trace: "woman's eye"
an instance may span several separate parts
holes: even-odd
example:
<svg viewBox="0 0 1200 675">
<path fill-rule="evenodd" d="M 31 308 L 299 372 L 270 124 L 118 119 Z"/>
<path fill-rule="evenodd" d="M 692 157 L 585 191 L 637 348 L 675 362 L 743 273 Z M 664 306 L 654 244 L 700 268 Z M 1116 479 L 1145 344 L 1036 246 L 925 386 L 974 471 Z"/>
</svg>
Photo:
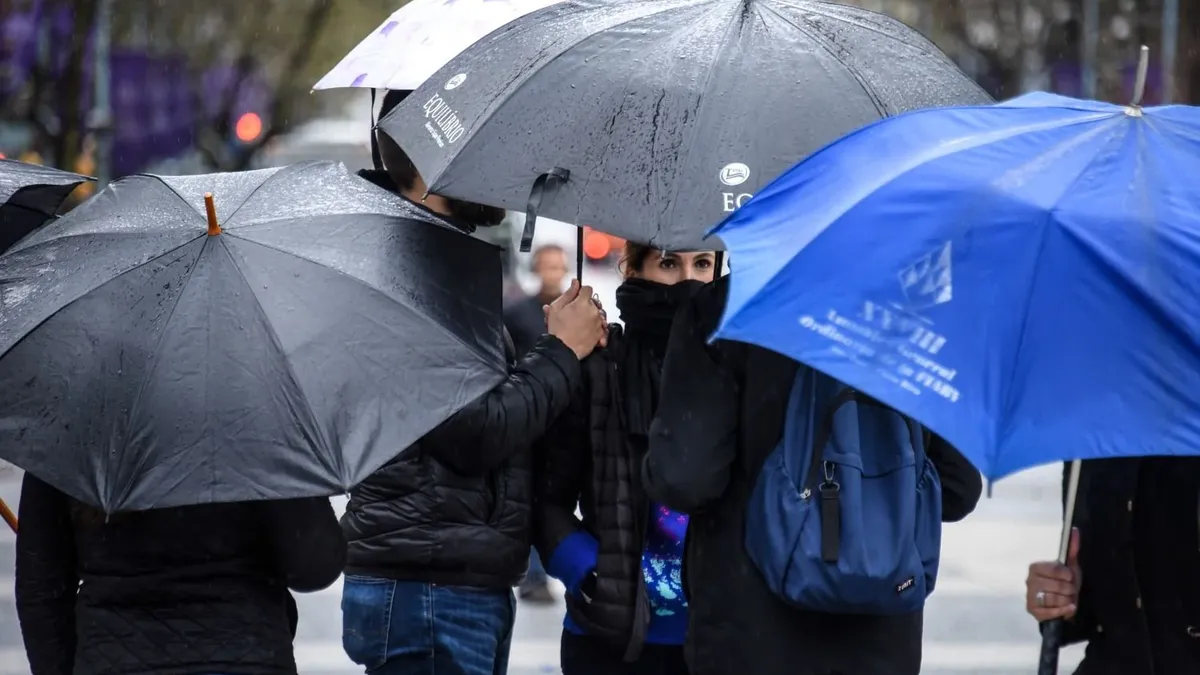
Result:
<svg viewBox="0 0 1200 675">
<path fill-rule="evenodd" d="M 697 260 L 695 264 L 697 268 L 702 269 L 707 269 L 713 266 L 713 261 L 703 258 L 698 260 Z"/>
<path fill-rule="evenodd" d="M 663 269 L 670 269 L 674 268 L 677 264 L 675 260 L 670 258 L 666 258 L 661 260 L 659 266 Z"/>
</svg>

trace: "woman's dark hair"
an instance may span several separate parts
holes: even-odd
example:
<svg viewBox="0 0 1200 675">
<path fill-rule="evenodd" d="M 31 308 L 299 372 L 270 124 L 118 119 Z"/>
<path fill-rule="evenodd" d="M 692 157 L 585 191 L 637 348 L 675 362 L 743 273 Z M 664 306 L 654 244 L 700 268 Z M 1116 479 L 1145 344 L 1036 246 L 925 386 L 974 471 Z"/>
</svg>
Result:
<svg viewBox="0 0 1200 675">
<path fill-rule="evenodd" d="M 642 272 L 646 261 L 651 255 L 658 252 L 658 250 L 650 246 L 630 241 L 626 241 L 620 261 L 617 268 L 625 279 Z"/>
<path fill-rule="evenodd" d="M 382 163 L 392 180 L 400 190 L 410 190 L 414 186 L 419 174 L 413 162 L 394 140 L 384 132 L 376 129 L 375 133 Z M 411 94 L 411 90 L 388 90 L 383 98 L 380 109 L 378 119 L 382 119 Z"/>
</svg>

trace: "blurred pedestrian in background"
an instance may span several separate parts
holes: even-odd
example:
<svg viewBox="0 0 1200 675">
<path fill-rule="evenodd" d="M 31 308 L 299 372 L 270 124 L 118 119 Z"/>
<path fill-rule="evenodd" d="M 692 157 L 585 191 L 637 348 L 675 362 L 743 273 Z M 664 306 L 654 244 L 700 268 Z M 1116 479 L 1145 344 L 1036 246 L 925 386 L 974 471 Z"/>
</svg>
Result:
<svg viewBox="0 0 1200 675">
<path fill-rule="evenodd" d="M 682 585 L 683 543 L 689 517 L 646 497 L 639 476 L 650 426 L 658 404 L 660 372 L 673 318 L 685 301 L 714 276 L 716 260 L 713 252 L 673 253 L 627 242 L 621 264 L 625 280 L 616 293 L 616 303 L 624 326 L 610 325 L 608 346 L 584 360 L 584 386 L 568 412 L 555 424 L 540 445 L 535 501 L 535 539 L 551 573 L 568 587 L 567 610 L 561 648 L 561 664 L 564 675 L 687 675 L 682 646 L 686 635 L 688 606 Z"/>
<path fill-rule="evenodd" d="M 1160 675 L 1191 675 L 1200 673 L 1200 581 L 1195 581 L 1200 565 L 1200 460 L 1174 457 L 1148 457 L 1083 461 L 1066 565 L 1055 561 L 1035 562 L 1028 568 L 1026 610 L 1040 622 L 1065 618 L 1065 644 L 1087 642 L 1085 658 L 1075 672 L 1079 675 L 1126 675 L 1130 673 L 1152 673 Z"/>
<path fill-rule="evenodd" d="M 557 245 L 543 245 L 535 250 L 531 258 L 531 270 L 539 280 L 538 292 L 528 297 L 523 294 L 506 306 L 504 314 L 505 325 L 513 340 L 517 354 L 525 355 L 545 332 L 546 325 L 544 308 L 562 294 L 564 282 L 569 272 L 566 253 L 562 247 Z M 546 572 L 536 550 L 531 549 L 528 571 L 519 588 L 519 596 L 522 600 L 537 604 L 552 604 L 555 599 L 550 589 Z"/>
<path fill-rule="evenodd" d="M 507 378 L 407 449 L 397 448 L 398 457 L 353 489 L 342 524 L 350 545 L 343 595 L 343 646 L 349 658 L 373 675 L 430 675 L 450 672 L 465 675 L 502 675 L 506 673 L 515 615 L 513 589 L 526 571 L 530 551 L 532 444 L 567 407 L 582 378 L 579 362 L 606 339 L 602 310 L 592 301 L 592 289 L 575 284 L 546 310 L 546 328 L 523 359 L 510 349 L 507 357 L 515 364 Z M 377 132 L 381 170 L 366 175 L 421 207 L 431 227 L 454 227 L 465 233 L 502 223 L 504 210 L 431 194 L 408 156 L 391 138 Z M 397 105 L 409 92 L 390 91 L 385 95 L 381 117 Z M 501 278 L 478 280 L 499 288 Z"/>
<path fill-rule="evenodd" d="M 311 593 L 333 584 L 342 572 L 347 546 L 328 498 L 197 505 L 107 515 L 70 497 L 26 472 L 22 485 L 16 559 L 16 605 L 32 675 L 163 675 L 183 673 L 290 675 L 297 672 L 292 643 L 296 628 L 296 607 L 288 589 Z"/>
<path fill-rule="evenodd" d="M 524 355 L 545 332 L 545 317 L 543 308 L 561 295 L 564 289 L 564 283 L 570 271 L 565 250 L 560 246 L 553 244 L 539 246 L 531 256 L 530 269 L 538 279 L 539 287 L 535 294 L 523 297 L 510 303 L 505 309 L 505 324 L 511 335 L 518 354 Z"/>
</svg>

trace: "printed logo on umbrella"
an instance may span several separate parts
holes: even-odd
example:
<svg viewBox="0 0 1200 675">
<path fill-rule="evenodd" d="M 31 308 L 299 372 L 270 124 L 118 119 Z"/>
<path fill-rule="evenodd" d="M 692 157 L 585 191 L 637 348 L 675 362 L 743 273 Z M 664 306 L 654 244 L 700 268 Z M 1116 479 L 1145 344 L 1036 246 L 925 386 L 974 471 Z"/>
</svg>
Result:
<svg viewBox="0 0 1200 675">
<path fill-rule="evenodd" d="M 724 185 L 731 186 L 736 186 L 744 183 L 750 178 L 750 169 L 746 164 L 736 162 L 728 164 L 721 169 L 719 175 L 719 179 Z"/>
<path fill-rule="evenodd" d="M 459 73 L 451 78 L 444 86 L 444 89 L 448 91 L 455 89 L 461 85 L 466 80 L 467 76 L 465 73 Z"/>
<path fill-rule="evenodd" d="M 907 300 L 913 309 L 925 308 L 949 302 L 953 297 L 952 274 L 952 243 L 948 241 L 936 249 L 928 253 L 911 265 L 900 272 L 900 285 Z"/>
</svg>

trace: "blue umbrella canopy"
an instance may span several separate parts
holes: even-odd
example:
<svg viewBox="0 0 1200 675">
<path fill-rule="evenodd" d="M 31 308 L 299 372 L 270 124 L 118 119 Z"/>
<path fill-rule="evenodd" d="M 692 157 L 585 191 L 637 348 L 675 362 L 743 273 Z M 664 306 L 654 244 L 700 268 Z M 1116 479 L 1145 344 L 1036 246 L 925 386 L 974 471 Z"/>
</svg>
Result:
<svg viewBox="0 0 1200 675">
<path fill-rule="evenodd" d="M 714 230 L 729 248 L 736 267 L 725 315 L 716 336 L 765 346 L 813 366 L 918 419 L 962 450 L 992 480 L 1033 465 L 1071 459 L 1200 453 L 1200 225 L 1200 196 L 1193 179 L 1200 167 L 1200 109 L 1183 106 L 1148 108 L 1108 104 L 1037 93 L 992 106 L 924 110 L 883 121 L 843 138 L 788 171 Z"/>
</svg>

